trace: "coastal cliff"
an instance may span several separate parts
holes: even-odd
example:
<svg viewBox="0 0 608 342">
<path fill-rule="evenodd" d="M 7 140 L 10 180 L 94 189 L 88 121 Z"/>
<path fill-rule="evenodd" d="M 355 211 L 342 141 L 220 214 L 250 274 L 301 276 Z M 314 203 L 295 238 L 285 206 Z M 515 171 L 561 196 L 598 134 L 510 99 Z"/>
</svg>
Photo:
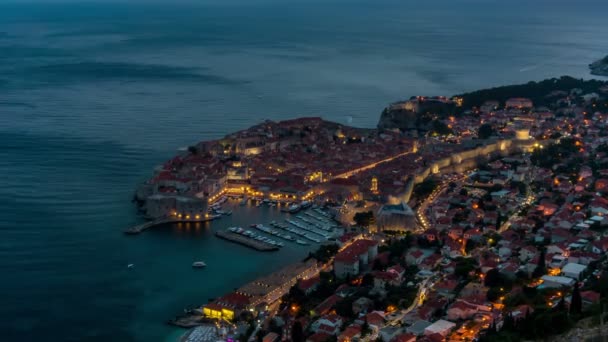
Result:
<svg viewBox="0 0 608 342">
<path fill-rule="evenodd" d="M 433 128 L 433 120 L 438 116 L 442 116 L 452 112 L 456 106 L 454 101 L 443 96 L 429 97 L 416 96 L 404 101 L 396 102 L 391 104 L 382 111 L 377 127 L 380 129 L 398 129 L 402 131 L 414 130 L 427 131 Z"/>
<path fill-rule="evenodd" d="M 608 56 L 605 57 L 595 62 L 590 64 L 589 66 L 592 75 L 604 76 L 608 76 Z"/>
<path fill-rule="evenodd" d="M 417 129 L 417 118 L 419 116 L 415 112 L 403 109 L 392 109 L 388 107 L 383 110 L 381 114 L 378 125 L 378 128 L 383 129 L 390 129 L 397 128 L 403 130 Z"/>
</svg>

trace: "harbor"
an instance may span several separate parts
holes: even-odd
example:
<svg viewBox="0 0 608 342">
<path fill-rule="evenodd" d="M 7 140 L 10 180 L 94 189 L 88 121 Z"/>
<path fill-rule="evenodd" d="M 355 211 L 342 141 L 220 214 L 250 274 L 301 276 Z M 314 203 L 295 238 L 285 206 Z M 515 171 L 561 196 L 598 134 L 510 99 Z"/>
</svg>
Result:
<svg viewBox="0 0 608 342">
<path fill-rule="evenodd" d="M 295 218 L 286 218 L 283 224 L 272 220 L 269 224 L 271 227 L 257 223 L 249 226 L 257 232 L 240 227 L 230 227 L 224 231 L 218 231 L 215 233 L 217 237 L 241 244 L 261 251 L 266 251 L 277 250 L 285 246 L 286 243 L 293 243 L 304 246 L 308 245 L 312 242 L 318 244 L 333 238 L 337 237 L 337 230 L 338 226 L 329 220 L 329 215 L 320 209 L 315 208 L 315 214 L 308 211 L 303 212 L 308 218 L 298 214 Z M 271 238 L 274 237 L 284 240 L 285 243 Z M 279 231 L 281 230 L 293 234 L 292 235 Z"/>
<path fill-rule="evenodd" d="M 138 279 L 142 287 L 147 287 L 155 291 L 169 294 L 167 302 L 162 310 L 156 310 L 154 302 L 144 303 L 136 311 L 146 322 L 166 322 L 172 320 L 171 324 L 162 324 L 158 327 L 159 335 L 171 335 L 172 339 L 162 340 L 173 342 L 186 332 L 187 328 L 205 324 L 209 321 L 201 320 L 200 314 L 189 318 L 184 313 L 184 307 L 199 309 L 211 300 L 221 297 L 230 289 L 238 288 L 258 278 L 268 275 L 268 270 L 277 270 L 304 259 L 309 252 L 319 247 L 314 242 L 270 225 L 272 221 L 286 224 L 285 219 L 296 216 L 280 211 L 283 206 L 264 204 L 256 206 L 257 201 L 250 199 L 241 205 L 242 199 L 229 198 L 220 206 L 222 211 L 232 211 L 232 215 L 224 215 L 219 219 L 207 222 L 179 222 L 163 224 L 144 231 L 133 239 L 129 239 L 129 244 L 139 246 L 150 246 L 142 252 L 125 259 L 118 267 L 125 276 Z M 264 252 L 216 236 L 215 232 L 228 230 L 231 227 L 242 227 L 259 235 L 264 235 L 278 242 L 282 242 L 285 246 L 274 251 Z M 296 240 L 302 240 L 307 243 L 302 245 L 264 232 L 252 227 L 251 224 L 260 224 L 273 229 L 284 235 L 290 235 Z M 169 286 L 165 288 L 158 288 L 153 285 L 158 281 L 159 273 L 151 270 L 162 269 L 160 277 L 173 279 L 181 284 L 180 288 Z M 207 267 L 200 269 L 193 268 L 193 261 L 203 260 Z M 132 269 L 126 269 L 127 262 L 137 265 Z M 171 250 L 170 256 L 166 256 L 161 250 Z"/>
<path fill-rule="evenodd" d="M 335 238 L 339 235 L 338 226 L 329 213 L 307 201 L 299 203 L 282 204 L 272 200 L 235 196 L 223 196 L 210 206 L 205 214 L 189 215 L 185 216 L 172 213 L 171 217 L 164 217 L 128 228 L 123 233 L 133 235 L 139 234 L 146 230 L 162 225 L 182 226 L 187 229 L 193 224 L 206 224 L 210 221 L 224 219 L 230 222 L 233 211 L 239 212 L 243 210 L 264 211 L 274 212 L 280 216 L 282 220 L 273 220 L 269 222 L 257 223 L 235 226 L 228 226 L 221 224 L 224 228 L 215 230 L 214 235 L 218 238 L 260 251 L 276 251 L 290 244 L 305 246 L 322 243 Z"/>
</svg>

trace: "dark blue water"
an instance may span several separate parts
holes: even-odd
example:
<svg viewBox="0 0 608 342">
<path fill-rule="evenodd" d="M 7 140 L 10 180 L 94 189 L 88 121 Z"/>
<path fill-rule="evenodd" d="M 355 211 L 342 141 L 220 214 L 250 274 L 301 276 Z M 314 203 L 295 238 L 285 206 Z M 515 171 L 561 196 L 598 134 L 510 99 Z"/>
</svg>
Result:
<svg viewBox="0 0 608 342">
<path fill-rule="evenodd" d="M 140 220 L 130 202 L 134 186 L 150 174 L 152 168 L 174 154 L 176 148 L 204 139 L 215 138 L 266 119 L 278 119 L 304 115 L 319 115 L 332 120 L 372 128 L 384 104 L 416 94 L 450 94 L 484 87 L 563 75 L 588 77 L 587 63 L 608 53 L 607 5 L 603 2 L 530 1 L 361 1 L 201 1 L 194 5 L 169 5 L 169 0 L 152 5 L 143 1 L 112 4 L 80 3 L 0 4 L 0 180 L 0 300 L 0 329 L 3 341 L 53 340 L 131 341 L 162 340 L 173 330 L 162 323 L 181 311 L 184 306 L 204 302 L 262 273 L 305 256 L 305 248 L 289 248 L 277 254 L 261 254 L 214 238 L 211 231 L 233 224 L 243 224 L 274 218 L 278 213 L 247 208 L 225 221 L 208 226 L 177 226 L 154 230 L 132 239 L 120 234 L 123 228 Z M 193 260 L 205 260 L 210 267 L 194 273 L 190 266 Z M 126 270 L 126 263 L 137 263 L 135 270 Z"/>
</svg>

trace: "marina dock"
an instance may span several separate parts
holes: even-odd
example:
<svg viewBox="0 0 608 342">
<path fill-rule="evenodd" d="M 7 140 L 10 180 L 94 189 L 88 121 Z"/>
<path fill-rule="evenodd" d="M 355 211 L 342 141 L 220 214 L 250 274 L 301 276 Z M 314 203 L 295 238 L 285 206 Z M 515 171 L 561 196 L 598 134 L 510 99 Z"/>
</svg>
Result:
<svg viewBox="0 0 608 342">
<path fill-rule="evenodd" d="M 239 234 L 226 231 L 218 231 L 214 234 L 220 238 L 246 246 L 261 251 L 275 251 L 279 249 L 279 247 L 260 241 L 255 240 Z"/>
</svg>

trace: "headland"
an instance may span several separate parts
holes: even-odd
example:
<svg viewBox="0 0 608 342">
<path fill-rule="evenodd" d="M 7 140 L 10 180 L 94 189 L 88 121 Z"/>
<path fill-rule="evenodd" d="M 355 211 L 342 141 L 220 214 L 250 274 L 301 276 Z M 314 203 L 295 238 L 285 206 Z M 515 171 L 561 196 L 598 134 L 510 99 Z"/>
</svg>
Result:
<svg viewBox="0 0 608 342">
<path fill-rule="evenodd" d="M 608 56 L 607 56 L 603 58 L 590 64 L 589 66 L 592 75 L 604 76 L 608 76 Z"/>
<path fill-rule="evenodd" d="M 416 96 L 390 104 L 383 110 L 376 129 L 355 128 L 313 117 L 276 122 L 268 121 L 217 140 L 198 143 L 156 169 L 153 177 L 138 188 L 135 197 L 147 216 L 158 221 L 224 214 L 220 204 L 230 197 L 258 205 L 281 206 L 295 215 L 283 223 L 253 224 L 251 228 L 293 242 L 281 229 L 322 244 L 317 251 L 301 262 L 259 278 L 204 305 L 172 323 L 190 326 L 213 319 L 225 338 L 263 338 L 303 341 L 306 334 L 310 340 L 367 338 L 439 336 L 456 340 L 490 339 L 497 334 L 538 335 L 537 330 L 518 330 L 509 317 L 528 310 L 521 323 L 565 314 L 560 298 L 581 296 L 577 280 L 582 280 L 589 303 L 598 303 L 600 294 L 594 291 L 599 268 L 608 269 L 590 262 L 601 261 L 608 248 L 599 232 L 607 227 L 608 204 L 602 198 L 608 191 L 606 120 L 608 116 L 608 83 L 564 77 L 521 85 L 493 88 L 450 97 Z M 279 243 L 236 226 L 217 235 L 261 250 Z M 508 292 L 516 287 L 533 290 L 534 301 L 524 300 Z M 568 322 L 576 321 L 585 311 L 575 302 Z M 500 321 L 502 332 L 495 328 Z"/>
</svg>

